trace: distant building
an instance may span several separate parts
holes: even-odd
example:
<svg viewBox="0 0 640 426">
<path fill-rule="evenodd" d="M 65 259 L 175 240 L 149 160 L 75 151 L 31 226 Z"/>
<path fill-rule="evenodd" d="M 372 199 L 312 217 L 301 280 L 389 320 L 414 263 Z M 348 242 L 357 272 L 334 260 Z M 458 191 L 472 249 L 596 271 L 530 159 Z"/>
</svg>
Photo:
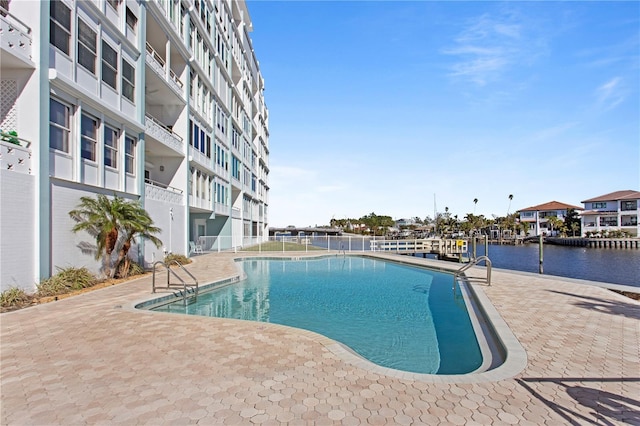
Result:
<svg viewBox="0 0 640 426">
<path fill-rule="evenodd" d="M 395 226 L 396 228 L 400 228 L 404 227 L 411 226 L 415 225 L 416 223 L 414 219 L 405 219 L 403 218 L 396 221 L 395 222 Z"/>
<path fill-rule="evenodd" d="M 582 201 L 584 205 L 584 210 L 581 215 L 582 229 L 583 236 L 588 232 L 595 232 L 599 233 L 604 231 L 619 230 L 627 231 L 636 237 L 640 235 L 640 227 L 638 224 L 638 217 L 640 214 L 640 191 L 630 190 L 621 190 Z"/>
<path fill-rule="evenodd" d="M 548 235 L 555 234 L 557 230 L 552 230 L 548 223 L 548 217 L 556 217 L 562 221 L 566 218 L 568 210 L 573 209 L 579 212 L 583 210 L 581 207 L 555 201 L 551 201 L 546 203 L 519 210 L 520 214 L 520 222 L 528 223 L 529 227 L 527 231 L 527 236 Z"/>
</svg>

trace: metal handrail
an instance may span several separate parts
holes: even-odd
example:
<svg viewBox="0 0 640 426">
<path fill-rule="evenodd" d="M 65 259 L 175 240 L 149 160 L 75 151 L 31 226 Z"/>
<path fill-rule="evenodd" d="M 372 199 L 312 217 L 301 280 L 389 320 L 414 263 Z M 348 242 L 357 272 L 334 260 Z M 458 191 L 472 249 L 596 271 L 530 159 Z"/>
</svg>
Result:
<svg viewBox="0 0 640 426">
<path fill-rule="evenodd" d="M 199 285 L 197 279 L 176 260 L 169 261 L 169 265 L 162 261 L 157 261 L 153 264 L 152 279 L 152 293 L 156 293 L 156 282 L 155 278 L 156 270 L 157 265 L 160 264 L 164 266 L 167 271 L 167 284 L 166 288 L 171 288 L 170 279 L 171 274 L 181 282 L 183 290 L 183 302 L 185 306 L 187 303 L 188 287 L 194 287 L 194 292 L 196 299 L 199 291 Z M 170 268 L 170 264 L 176 264 L 194 280 L 194 284 L 188 284 L 177 274 Z"/>
<path fill-rule="evenodd" d="M 491 283 L 491 276 L 492 264 L 490 259 L 486 256 L 481 256 L 474 259 L 470 260 L 470 262 L 466 264 L 459 269 L 455 273 L 455 277 L 461 274 L 465 271 L 469 269 L 473 266 L 477 266 L 480 262 L 485 261 L 486 263 L 486 269 L 487 273 L 486 282 L 490 287 Z"/>
</svg>

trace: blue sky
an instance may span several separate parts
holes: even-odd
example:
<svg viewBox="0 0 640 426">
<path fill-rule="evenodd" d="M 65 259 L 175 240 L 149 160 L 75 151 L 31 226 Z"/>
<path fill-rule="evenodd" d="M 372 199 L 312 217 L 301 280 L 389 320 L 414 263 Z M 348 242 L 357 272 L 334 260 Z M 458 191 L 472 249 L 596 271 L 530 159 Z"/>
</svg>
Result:
<svg viewBox="0 0 640 426">
<path fill-rule="evenodd" d="M 331 218 L 358 218 L 372 212 L 397 218 L 434 216 L 434 199 L 438 212 L 448 210 L 462 218 L 466 213 L 505 216 L 513 194 L 510 212 L 554 200 L 580 206 L 582 200 L 622 189 L 640 190 L 640 2 L 573 2 L 285 1 L 248 0 L 254 30 L 251 37 L 265 82 L 265 99 L 270 112 L 270 173 L 269 226 L 310 226 L 328 224 Z"/>
</svg>

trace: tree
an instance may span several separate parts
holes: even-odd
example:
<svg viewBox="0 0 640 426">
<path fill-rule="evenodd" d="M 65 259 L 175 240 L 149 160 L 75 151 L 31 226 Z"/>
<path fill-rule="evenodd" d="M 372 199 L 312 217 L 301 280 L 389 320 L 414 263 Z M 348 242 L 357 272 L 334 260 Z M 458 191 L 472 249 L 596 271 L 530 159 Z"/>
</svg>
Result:
<svg viewBox="0 0 640 426">
<path fill-rule="evenodd" d="M 547 223 L 550 227 L 551 234 L 553 235 L 553 229 L 560 230 L 564 223 L 562 220 L 555 216 L 549 216 L 547 218 L 546 217 Z"/>
<path fill-rule="evenodd" d="M 571 208 L 567 210 L 567 213 L 564 219 L 564 224 L 567 229 L 571 229 L 574 237 L 576 232 L 580 233 L 581 227 L 581 220 L 578 213 L 575 209 Z"/>
<path fill-rule="evenodd" d="M 512 195 L 514 194 L 509 194 L 508 198 L 509 200 L 509 204 L 507 212 L 507 217 L 509 214 L 511 205 L 511 201 L 512 201 L 514 196 Z"/>
<path fill-rule="evenodd" d="M 159 248 L 163 242 L 154 235 L 161 232 L 160 228 L 154 226 L 153 221 L 148 214 L 138 202 L 131 202 L 126 204 L 124 218 L 121 225 L 124 237 L 115 266 L 114 270 L 119 272 L 120 277 L 124 277 L 128 276 L 130 264 L 130 259 L 127 255 L 130 249 L 134 238 L 139 237 L 146 238 Z"/>
<path fill-rule="evenodd" d="M 474 198 L 473 202 L 474 204 L 474 209 L 473 213 L 475 216 L 475 210 L 478 202 L 478 198 Z"/>
<path fill-rule="evenodd" d="M 128 252 L 134 238 L 139 235 L 148 238 L 158 247 L 163 243 L 153 235 L 161 230 L 153 225 L 153 221 L 137 201 L 129 201 L 117 196 L 111 199 L 99 193 L 95 198 L 81 196 L 79 205 L 68 213 L 77 223 L 72 229 L 73 232 L 87 231 L 96 241 L 96 251 L 95 256 L 96 260 L 102 259 L 104 273 L 110 277 L 114 277 L 118 267 Z M 112 266 L 112 254 L 116 247 L 120 236 L 122 239 L 117 263 Z"/>
</svg>

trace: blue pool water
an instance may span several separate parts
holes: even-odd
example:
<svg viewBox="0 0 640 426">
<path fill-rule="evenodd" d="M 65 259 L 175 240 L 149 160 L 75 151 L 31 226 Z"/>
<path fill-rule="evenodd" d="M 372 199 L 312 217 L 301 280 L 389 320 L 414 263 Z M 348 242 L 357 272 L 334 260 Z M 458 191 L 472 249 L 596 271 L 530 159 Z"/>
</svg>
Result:
<svg viewBox="0 0 640 426">
<path fill-rule="evenodd" d="M 381 366 L 410 372 L 434 374 L 463 374 L 476 370 L 482 363 L 482 357 L 464 301 L 452 275 L 379 260 L 357 257 L 327 257 L 318 259 L 280 260 L 251 259 L 240 262 L 247 276 L 245 280 L 199 295 L 196 303 L 185 306 L 180 302 L 159 307 L 154 310 L 276 323 L 314 331 L 344 344 L 363 357 Z"/>
</svg>

